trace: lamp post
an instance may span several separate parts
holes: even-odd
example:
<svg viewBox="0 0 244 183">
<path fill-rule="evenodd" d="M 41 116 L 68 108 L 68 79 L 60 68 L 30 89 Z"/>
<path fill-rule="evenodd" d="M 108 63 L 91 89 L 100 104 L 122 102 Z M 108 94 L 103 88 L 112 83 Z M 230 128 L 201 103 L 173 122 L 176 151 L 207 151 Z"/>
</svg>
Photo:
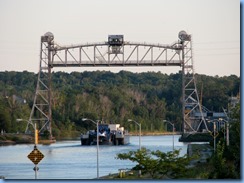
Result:
<svg viewBox="0 0 244 183">
<path fill-rule="evenodd" d="M 139 123 L 131 119 L 128 119 L 128 122 L 132 122 L 136 123 L 139 127 L 139 150 L 141 150 L 141 123 Z"/>
<path fill-rule="evenodd" d="M 216 149 L 216 138 L 218 134 L 218 132 L 216 135 L 216 121 L 212 120 L 212 121 L 208 119 L 206 120 L 208 121 L 212 123 L 213 123 L 214 127 L 213 125 L 213 135 L 212 135 L 214 139 L 214 153 Z"/>
<path fill-rule="evenodd" d="M 92 120 L 87 118 L 83 118 L 82 121 L 90 121 L 95 124 L 96 124 L 97 128 L 97 179 L 99 179 L 99 123 L 98 119 L 97 122 L 96 122 Z"/>
<path fill-rule="evenodd" d="M 37 134 L 38 136 L 38 130 L 36 128 L 36 123 L 34 124 L 30 121 L 22 119 L 16 119 L 17 122 L 25 121 L 30 124 L 31 124 L 34 130 L 34 134 L 35 144 L 34 142 L 35 146 L 38 144 L 38 139 Z"/>
<path fill-rule="evenodd" d="M 173 146 L 172 144 L 173 148 L 173 152 L 174 150 L 174 124 L 166 120 L 163 120 L 163 122 L 165 122 L 171 125 L 173 129 L 172 130 L 173 135 L 172 142 Z"/>
<path fill-rule="evenodd" d="M 141 152 L 141 123 L 139 123 L 131 119 L 128 119 L 128 122 L 133 122 L 139 126 L 139 149 Z M 139 176 L 141 176 L 141 170 L 139 170 Z"/>
<path fill-rule="evenodd" d="M 36 123 L 34 124 L 30 121 L 22 119 L 16 119 L 17 122 L 25 121 L 29 124 L 31 124 L 34 130 L 34 142 L 35 140 L 34 145 L 34 147 L 35 149 L 38 143 L 38 130 L 36 128 Z M 36 164 L 35 165 L 35 169 L 34 167 L 35 175 L 35 179 L 37 179 L 37 174 L 38 168 Z"/>
<path fill-rule="evenodd" d="M 229 146 L 229 122 L 223 119 L 224 118 L 219 118 L 219 120 L 224 122 L 225 123 L 226 123 L 226 127 L 227 125 L 226 130 L 226 145 Z M 225 125 L 224 125 L 224 126 L 225 126 Z"/>
<path fill-rule="evenodd" d="M 214 127 L 214 153 L 216 150 L 216 123 L 217 122 L 213 121 Z"/>
</svg>

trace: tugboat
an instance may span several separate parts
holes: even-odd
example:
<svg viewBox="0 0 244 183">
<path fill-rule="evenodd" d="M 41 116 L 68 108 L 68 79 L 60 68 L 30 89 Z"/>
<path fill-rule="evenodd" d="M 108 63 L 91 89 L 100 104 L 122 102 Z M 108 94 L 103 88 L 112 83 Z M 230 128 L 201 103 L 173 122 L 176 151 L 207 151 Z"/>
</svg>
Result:
<svg viewBox="0 0 244 183">
<path fill-rule="evenodd" d="M 129 135 L 127 130 L 124 130 L 124 127 L 120 127 L 120 124 L 99 124 L 98 134 L 99 136 L 99 145 L 124 145 L 129 144 Z M 97 129 L 93 130 L 89 130 L 86 134 L 81 134 L 80 138 L 81 140 L 81 145 L 96 145 L 97 143 Z"/>
</svg>

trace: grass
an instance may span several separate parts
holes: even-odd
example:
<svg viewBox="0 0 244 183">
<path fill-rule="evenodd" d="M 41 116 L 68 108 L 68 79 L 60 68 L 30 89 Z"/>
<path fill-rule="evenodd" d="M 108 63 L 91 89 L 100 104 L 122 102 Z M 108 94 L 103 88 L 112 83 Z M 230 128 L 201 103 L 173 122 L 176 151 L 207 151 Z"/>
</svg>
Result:
<svg viewBox="0 0 244 183">
<path fill-rule="evenodd" d="M 213 170 L 213 166 L 211 164 L 207 162 L 208 163 L 199 163 L 194 166 L 195 167 L 189 168 L 189 169 L 187 173 L 186 177 L 181 178 L 184 179 L 208 179 L 209 177 L 210 172 Z"/>
</svg>

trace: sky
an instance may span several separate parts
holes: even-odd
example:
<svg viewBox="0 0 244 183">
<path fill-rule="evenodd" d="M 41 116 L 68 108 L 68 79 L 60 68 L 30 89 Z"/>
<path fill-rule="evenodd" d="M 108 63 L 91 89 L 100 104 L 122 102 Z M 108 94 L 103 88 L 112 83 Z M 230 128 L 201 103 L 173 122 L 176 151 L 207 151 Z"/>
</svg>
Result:
<svg viewBox="0 0 244 183">
<path fill-rule="evenodd" d="M 121 1 L 115 0 L 42 0 L 38 1 L 28 0 L 0 0 L 0 71 L 27 71 L 37 73 L 39 69 L 40 37 L 50 30 L 54 35 L 54 40 L 61 45 L 65 45 L 78 44 L 90 42 L 101 42 L 107 40 L 107 36 L 113 34 L 123 34 L 125 41 L 170 44 L 178 40 L 178 33 L 183 30 L 192 35 L 194 68 L 196 73 L 214 76 L 224 76 L 235 75 L 240 76 L 240 1 L 236 0 L 125 0 Z M 82 71 L 104 70 L 116 72 L 120 70 L 125 70 L 136 72 L 159 71 L 167 74 L 176 73 L 182 68 L 176 67 L 160 67 L 100 68 L 89 68 L 56 68 L 55 71 L 64 71 L 68 72 L 75 71 Z"/>
</svg>

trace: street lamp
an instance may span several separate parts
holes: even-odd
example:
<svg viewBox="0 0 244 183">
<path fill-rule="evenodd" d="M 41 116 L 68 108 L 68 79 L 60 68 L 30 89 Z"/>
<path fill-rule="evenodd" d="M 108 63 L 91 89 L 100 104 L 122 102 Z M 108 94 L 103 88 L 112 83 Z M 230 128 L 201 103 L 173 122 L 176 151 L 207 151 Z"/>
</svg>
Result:
<svg viewBox="0 0 244 183">
<path fill-rule="evenodd" d="M 139 123 L 131 119 L 128 119 L 128 122 L 133 122 L 139 126 L 139 149 L 141 152 L 141 123 Z M 139 176 L 141 176 L 141 170 L 139 170 Z"/>
<path fill-rule="evenodd" d="M 31 124 L 34 130 L 35 137 L 34 135 L 35 143 L 35 147 L 38 143 L 38 135 L 37 137 L 38 133 L 38 130 L 36 128 L 36 123 L 34 124 L 30 121 L 22 119 L 16 119 L 17 122 L 25 121 L 26 122 L 29 124 Z"/>
<path fill-rule="evenodd" d="M 36 123 L 34 124 L 30 121 L 22 119 L 16 119 L 17 122 L 25 121 L 26 122 L 29 124 L 31 124 L 34 130 L 34 137 L 35 143 L 34 141 L 35 146 L 34 144 L 34 148 L 35 150 L 37 143 L 38 145 L 38 130 L 36 128 Z M 35 169 L 34 167 L 35 175 L 35 179 L 37 179 L 37 174 L 38 168 L 36 163 L 35 165 Z"/>
<path fill-rule="evenodd" d="M 173 145 L 173 152 L 174 150 L 174 124 L 166 120 L 163 120 L 163 122 L 165 122 L 171 125 L 173 129 L 172 128 L 173 137 L 172 141 Z"/>
<path fill-rule="evenodd" d="M 96 122 L 92 120 L 87 118 L 83 118 L 82 121 L 90 121 L 95 124 L 96 124 L 97 128 L 97 179 L 99 179 L 99 123 L 98 119 L 97 122 Z"/>
<path fill-rule="evenodd" d="M 226 145 L 229 146 L 229 122 L 223 119 L 224 118 L 219 118 L 219 120 L 224 122 L 225 123 L 226 123 L 226 127 L 227 125 L 226 130 Z M 225 126 L 225 125 L 224 125 L 224 126 Z"/>
<path fill-rule="evenodd" d="M 139 123 L 131 119 L 128 119 L 128 122 L 132 122 L 136 123 L 139 127 L 139 150 L 141 150 L 141 123 Z"/>
<path fill-rule="evenodd" d="M 213 133 L 214 143 L 214 153 L 216 149 L 216 138 L 218 134 L 218 132 L 216 135 L 216 122 L 217 121 L 213 120 L 212 121 L 207 119 L 207 121 L 211 122 L 211 124 L 212 122 L 214 126 L 213 131 L 214 135 Z"/>
</svg>

